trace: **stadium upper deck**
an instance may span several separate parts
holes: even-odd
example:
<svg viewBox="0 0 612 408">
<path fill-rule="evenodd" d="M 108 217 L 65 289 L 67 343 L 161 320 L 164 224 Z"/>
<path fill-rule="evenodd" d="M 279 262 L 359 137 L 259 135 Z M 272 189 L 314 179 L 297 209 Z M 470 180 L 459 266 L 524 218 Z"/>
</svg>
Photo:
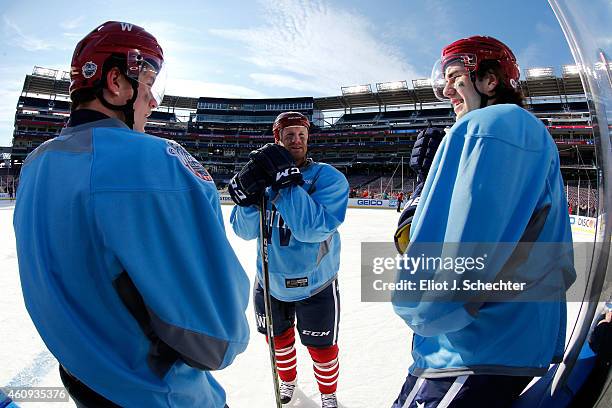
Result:
<svg viewBox="0 0 612 408">
<path fill-rule="evenodd" d="M 271 126 L 278 112 L 297 110 L 307 115 L 314 122 L 309 145 L 311 154 L 317 159 L 332 164 L 349 176 L 349 180 L 369 181 L 392 173 L 404 157 L 408 157 L 418 131 L 430 124 L 437 126 L 451 126 L 455 119 L 451 106 L 436 99 L 427 80 L 416 79 L 409 88 L 407 81 L 376 84 L 376 91 L 369 85 L 341 87 L 342 95 L 318 98 L 308 97 L 255 99 L 199 98 L 166 95 L 159 109 L 152 114 L 147 125 L 147 133 L 178 141 L 210 170 L 218 184 L 225 184 L 233 172 L 247 160 L 249 152 L 265 143 L 273 141 Z M 589 110 L 577 70 L 564 65 L 561 77 L 555 76 L 552 68 L 527 69 L 521 85 L 529 109 L 544 121 L 558 146 L 566 181 L 596 179 L 595 160 Z M 22 93 L 17 103 L 11 157 L 12 170 L 17 174 L 26 155 L 44 141 L 57 135 L 68 117 L 70 107 L 68 95 L 69 74 L 35 66 L 33 73 L 25 77 Z"/>
</svg>

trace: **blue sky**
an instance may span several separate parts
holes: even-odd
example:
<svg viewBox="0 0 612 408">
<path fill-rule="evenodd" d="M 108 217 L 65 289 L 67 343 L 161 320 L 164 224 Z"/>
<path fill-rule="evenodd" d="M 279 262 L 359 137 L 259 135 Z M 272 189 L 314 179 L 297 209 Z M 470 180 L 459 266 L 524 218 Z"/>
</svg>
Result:
<svg viewBox="0 0 612 408">
<path fill-rule="evenodd" d="M 513 49 L 522 68 L 537 66 L 554 66 L 558 75 L 562 64 L 574 63 L 560 28 L 546 1 L 458 0 L 356 0 L 302 1 L 296 0 L 224 1 L 103 1 L 93 0 L 80 2 L 57 0 L 52 2 L 3 0 L 0 10 L 0 146 L 11 145 L 15 107 L 25 77 L 35 65 L 68 71 L 72 52 L 78 40 L 102 22 L 109 20 L 127 21 L 143 26 L 157 37 L 164 48 L 169 70 L 166 93 L 175 95 L 232 97 L 327 96 L 339 94 L 341 86 L 422 78 L 428 76 L 441 48 L 456 39 L 477 34 L 491 35 L 502 40 Z"/>
</svg>

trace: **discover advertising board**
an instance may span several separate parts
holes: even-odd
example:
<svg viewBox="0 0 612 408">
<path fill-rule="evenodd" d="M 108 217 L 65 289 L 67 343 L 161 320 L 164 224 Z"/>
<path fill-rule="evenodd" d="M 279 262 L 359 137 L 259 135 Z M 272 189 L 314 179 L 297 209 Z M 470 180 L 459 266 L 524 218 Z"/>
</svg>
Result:
<svg viewBox="0 0 612 408">
<path fill-rule="evenodd" d="M 597 218 L 588 217 L 573 215 L 569 215 L 570 219 L 571 228 L 573 232 L 593 234 L 595 233 L 595 229 Z"/>
</svg>

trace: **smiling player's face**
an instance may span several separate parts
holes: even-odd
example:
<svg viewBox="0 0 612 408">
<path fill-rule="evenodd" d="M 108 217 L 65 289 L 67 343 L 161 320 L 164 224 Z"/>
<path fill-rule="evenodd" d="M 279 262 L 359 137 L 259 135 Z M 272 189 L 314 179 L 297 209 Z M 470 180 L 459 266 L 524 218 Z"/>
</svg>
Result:
<svg viewBox="0 0 612 408">
<path fill-rule="evenodd" d="M 458 119 L 467 113 L 480 107 L 481 102 L 481 98 L 475 88 L 474 84 L 471 80 L 469 71 L 464 66 L 462 62 L 455 62 L 448 65 L 445 70 L 445 86 L 443 92 L 444 96 L 450 99 L 454 111 Z"/>
<path fill-rule="evenodd" d="M 308 129 L 304 126 L 288 126 L 290 127 L 283 128 L 281 132 L 280 143 L 282 145 L 290 152 L 297 165 L 299 166 L 303 164 L 306 158 L 308 138 Z"/>
</svg>

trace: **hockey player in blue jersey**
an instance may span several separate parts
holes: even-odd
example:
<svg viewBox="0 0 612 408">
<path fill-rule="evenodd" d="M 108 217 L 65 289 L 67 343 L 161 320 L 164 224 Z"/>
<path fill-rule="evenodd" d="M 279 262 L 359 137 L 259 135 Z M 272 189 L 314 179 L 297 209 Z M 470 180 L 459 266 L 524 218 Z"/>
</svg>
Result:
<svg viewBox="0 0 612 408">
<path fill-rule="evenodd" d="M 70 95 L 73 104 L 69 122 L 58 137 L 43 144 L 28 156 L 22 168 L 14 219 L 20 275 L 26 307 L 43 341 L 60 363 L 60 376 L 78 407 L 200 407 L 221 408 L 227 405 L 225 392 L 209 372 L 228 366 L 247 346 L 249 331 L 245 313 L 248 302 L 249 282 L 226 237 L 217 190 L 208 172 L 177 143 L 132 130 L 143 130 L 146 117 L 161 100 L 163 93 L 157 91 L 164 53 L 154 37 L 142 28 L 128 23 L 106 22 L 79 41 L 72 57 Z"/>
<path fill-rule="evenodd" d="M 502 273 L 512 279 L 518 270 L 537 289 L 537 281 L 548 280 L 557 284 L 544 301 L 502 301 L 496 302 L 438 301 L 411 301 L 396 291 L 394 298 L 394 310 L 414 331 L 412 346 L 413 365 L 393 408 L 440 407 L 509 407 L 533 377 L 545 374 L 550 364 L 559 361 L 563 354 L 566 325 L 565 291 L 575 279 L 571 231 L 556 145 L 542 122 L 522 107 L 522 96 L 517 89 L 519 70 L 511 49 L 492 37 L 475 36 L 454 42 L 443 49 L 439 69 L 434 69 L 433 89 L 441 99 L 450 100 L 458 120 L 441 141 L 414 212 L 406 216 L 398 234 L 409 232 L 409 241 L 400 239 L 409 256 L 418 256 L 415 249 L 424 243 L 458 243 L 460 248 L 467 248 L 502 243 L 511 248 L 520 243 L 534 243 L 531 253 L 503 251 L 495 252 L 494 261 L 476 277 L 491 283 Z M 537 244 L 555 243 L 559 251 L 552 253 L 539 250 Z M 399 269 L 398 279 L 410 278 L 408 271 Z M 476 278 L 467 272 L 456 277 L 460 280 Z M 533 267 L 544 264 L 553 266 L 548 268 Z M 417 270 L 416 276 L 427 271 Z"/>
<path fill-rule="evenodd" d="M 297 370 L 294 327 L 297 320 L 297 328 L 302 344 L 307 347 L 312 358 L 314 371 L 321 395 L 323 408 L 337 407 L 336 392 L 339 371 L 337 339 L 340 309 L 337 276 L 340 258 L 340 236 L 337 230 L 344 220 L 347 208 L 349 187 L 346 178 L 332 166 L 315 162 L 306 156 L 310 122 L 304 115 L 296 112 L 287 112 L 279 115 L 272 126 L 276 144 L 269 144 L 251 153 L 249 163 L 230 181 L 229 192 L 236 205 L 231 214 L 232 226 L 237 235 L 248 240 L 258 238 L 260 231 L 258 203 L 262 194 L 268 194 L 267 233 L 269 243 L 269 267 L 275 347 L 280 383 L 281 403 L 288 403 L 292 398 L 297 382 Z M 260 254 L 257 264 L 258 270 L 254 293 L 254 301 L 258 331 L 266 334 L 262 272 Z"/>
</svg>

